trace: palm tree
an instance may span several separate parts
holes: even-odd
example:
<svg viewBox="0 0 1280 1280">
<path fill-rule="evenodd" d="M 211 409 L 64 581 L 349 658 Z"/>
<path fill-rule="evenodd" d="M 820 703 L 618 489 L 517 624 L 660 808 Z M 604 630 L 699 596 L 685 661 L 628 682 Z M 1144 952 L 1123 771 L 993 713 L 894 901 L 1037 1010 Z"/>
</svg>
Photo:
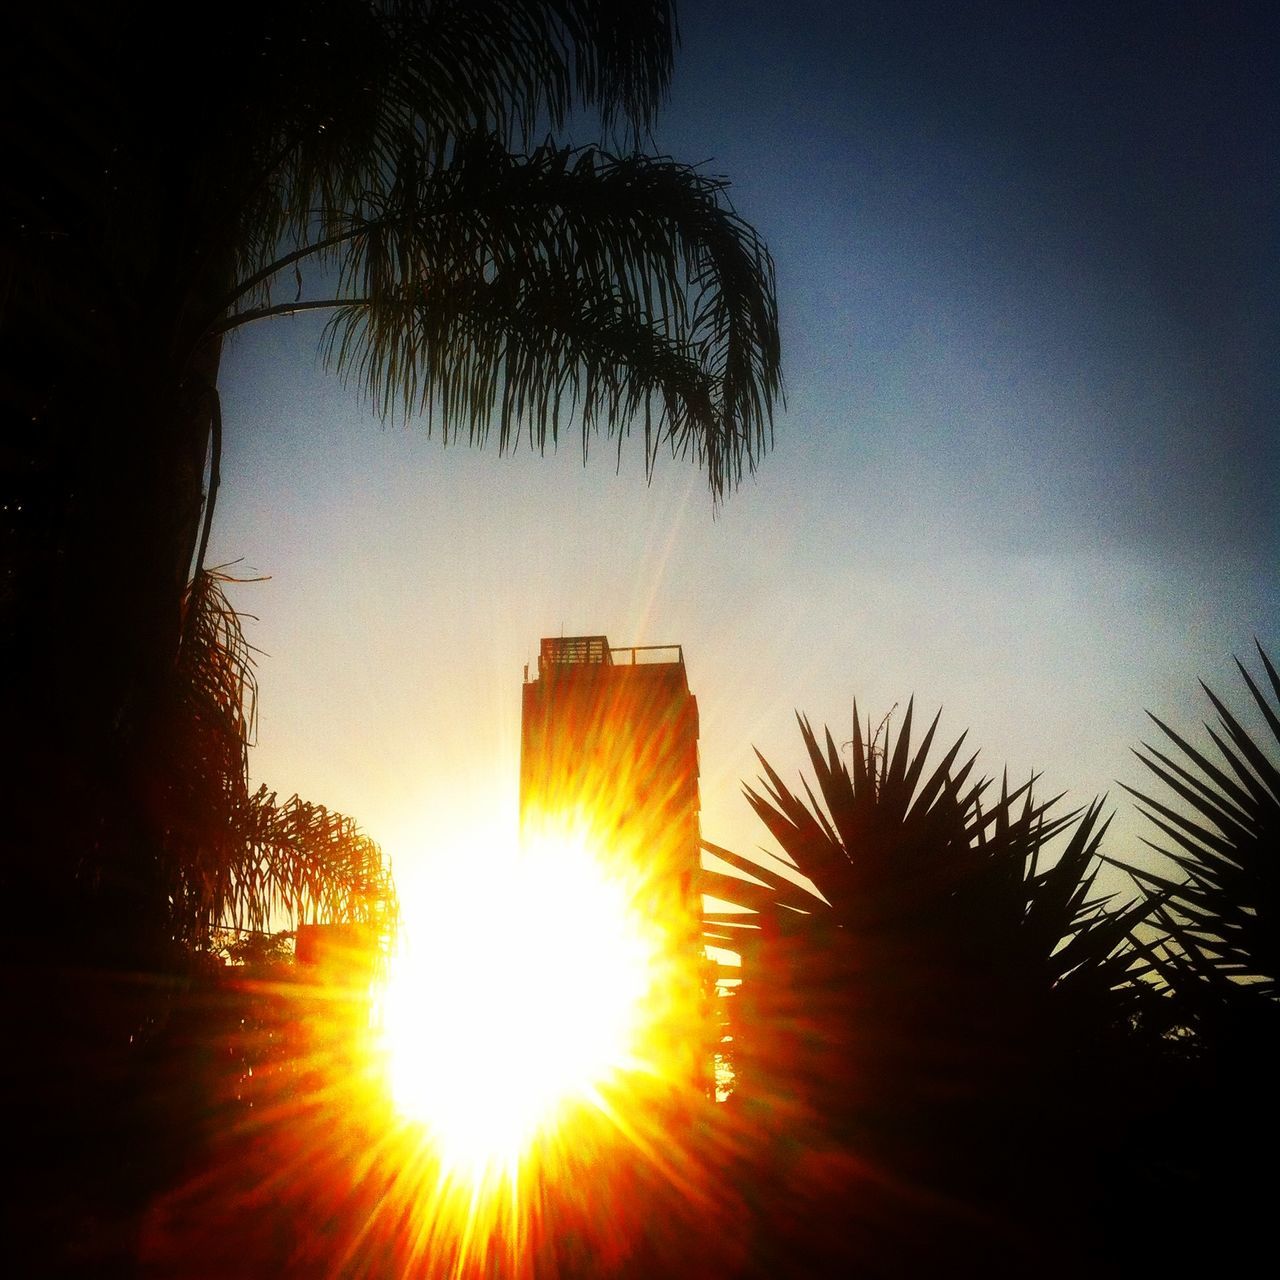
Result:
<svg viewBox="0 0 1280 1280">
<path fill-rule="evenodd" d="M 833 1163 L 856 1181 L 839 1202 L 824 1201 L 813 1228 L 836 1217 L 843 1232 L 857 1219 L 859 1202 L 875 1203 L 885 1220 L 868 1227 L 888 1241 L 905 1218 L 918 1236 L 932 1213 L 947 1220 L 948 1247 L 963 1257 L 970 1231 L 991 1231 L 984 1247 L 1010 1247 L 1017 1233 L 1081 1208 L 1112 1144 L 1087 1133 L 1106 1090 L 1122 1087 L 1123 1031 L 1144 991 L 1132 981 L 1140 964 L 1125 942 L 1147 905 L 1110 910 L 1094 888 L 1105 824 L 1099 804 L 1057 817 L 1024 786 L 988 798 L 989 783 L 974 776 L 975 757 L 961 760 L 963 737 L 928 767 L 937 717 L 917 747 L 911 744 L 913 708 L 909 705 L 896 738 L 886 720 L 883 741 L 855 718 L 850 768 L 828 730 L 824 744 L 803 718 L 799 727 L 818 785 L 797 795 L 762 756 L 763 783 L 743 790 L 786 858 L 764 864 L 710 844 L 703 846 L 734 870 L 705 872 L 705 891 L 758 915 L 715 914 L 707 924 L 711 941 L 742 952 L 744 964 L 734 1030 L 746 1114 L 759 1112 L 793 1133 L 809 1129 L 814 1146 L 837 1145 Z M 875 1268 L 878 1245 L 845 1241 L 830 1247 Z"/>
<path fill-rule="evenodd" d="M 781 384 L 772 266 L 765 244 L 725 201 L 723 181 L 638 148 L 668 87 L 677 32 L 667 0 L 618 5 L 589 0 L 297 0 L 223 6 L 180 48 L 150 6 L 29 5 L 10 15 L 7 45 L 23 54 L 7 84 L 6 121 L 21 123 L 6 172 L 26 177 L 5 194 L 3 356 L 7 445 L 0 476 L 5 558 L 0 637 L 13 715 L 32 735 L 14 787 L 26 803 L 5 837 L 10 900 L 60 899 L 95 956 L 123 941 L 92 926 L 102 916 L 139 921 L 129 935 L 147 953 L 145 921 L 168 920 L 154 793 L 163 790 L 174 753 L 162 714 L 181 645 L 184 590 L 203 558 L 218 483 L 221 424 L 216 382 L 222 341 L 244 324 L 313 310 L 325 314 L 324 359 L 384 414 L 418 415 L 447 438 L 543 448 L 576 420 L 583 440 L 642 432 L 648 464 L 664 449 L 698 463 L 719 499 L 764 453 Z M 570 122 L 595 115 L 605 145 L 574 147 L 556 140 Z"/>
<path fill-rule="evenodd" d="M 253 650 L 245 639 L 240 617 L 225 596 L 224 584 L 235 580 L 222 570 L 201 569 L 194 577 L 184 605 L 184 635 L 163 734 L 175 749 L 174 764 L 166 776 L 167 788 L 157 799 L 157 812 L 164 834 L 162 863 L 174 940 L 187 947 L 203 948 L 212 929 L 227 928 L 263 931 L 320 922 L 368 926 L 389 945 L 397 920 L 397 896 L 383 851 L 350 818 L 294 796 L 282 803 L 264 784 L 251 794 L 248 785 L 248 752 L 254 733 L 257 691 Z"/>
<path fill-rule="evenodd" d="M 1256 729 L 1204 684 L 1218 724 L 1204 724 L 1210 741 L 1203 748 L 1156 716 L 1150 717 L 1172 746 L 1145 745 L 1134 753 L 1164 786 L 1159 794 L 1128 788 L 1159 835 L 1148 843 L 1162 864 L 1125 867 L 1152 901 L 1151 930 L 1141 930 L 1134 939 L 1166 997 L 1148 1011 L 1143 1025 L 1160 1036 L 1150 1080 L 1167 1098 L 1163 1125 L 1143 1139 L 1162 1163 L 1161 1209 L 1179 1223 L 1171 1241 L 1185 1267 L 1187 1258 L 1203 1257 L 1219 1268 L 1240 1270 L 1269 1243 L 1274 1181 L 1260 1172 L 1256 1153 L 1274 1150 L 1280 1135 L 1275 1066 L 1280 1047 L 1280 960 L 1276 936 L 1280 891 L 1280 675 L 1261 644 L 1257 646 L 1266 677 L 1256 679 L 1236 660 L 1258 720 Z"/>
<path fill-rule="evenodd" d="M 1237 666 L 1271 738 L 1270 747 L 1247 727 L 1207 685 L 1202 686 L 1218 716 L 1218 729 L 1205 725 L 1218 757 L 1217 761 L 1153 714 L 1151 719 L 1178 751 L 1174 756 L 1146 744 L 1134 754 L 1173 793 L 1162 800 L 1128 787 L 1168 845 L 1146 842 L 1178 870 L 1171 874 L 1129 866 L 1137 883 L 1161 903 L 1156 915 L 1173 947 L 1149 953 L 1192 1021 L 1215 1004 L 1273 1012 L 1280 1002 L 1280 947 L 1276 938 L 1280 909 L 1280 708 L 1280 678 L 1265 650 L 1257 646 L 1271 690 L 1271 700 L 1238 659 Z"/>
</svg>

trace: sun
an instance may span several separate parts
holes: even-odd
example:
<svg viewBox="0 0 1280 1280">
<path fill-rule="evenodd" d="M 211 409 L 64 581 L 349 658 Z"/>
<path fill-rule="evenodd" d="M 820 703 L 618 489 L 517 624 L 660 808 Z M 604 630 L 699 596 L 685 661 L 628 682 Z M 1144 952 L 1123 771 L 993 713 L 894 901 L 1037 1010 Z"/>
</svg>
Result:
<svg viewBox="0 0 1280 1280">
<path fill-rule="evenodd" d="M 609 854 L 583 830 L 542 832 L 522 844 L 473 849 L 448 861 L 427 900 L 409 915 L 383 1000 L 382 1020 L 392 1100 L 402 1116 L 421 1126 L 446 1170 L 475 1184 L 515 1175 L 524 1153 L 578 1105 L 604 1106 L 602 1092 L 624 1075 L 653 1069 L 652 1026 L 666 951 L 662 924 L 644 910 L 643 878 L 633 860 Z"/>
</svg>

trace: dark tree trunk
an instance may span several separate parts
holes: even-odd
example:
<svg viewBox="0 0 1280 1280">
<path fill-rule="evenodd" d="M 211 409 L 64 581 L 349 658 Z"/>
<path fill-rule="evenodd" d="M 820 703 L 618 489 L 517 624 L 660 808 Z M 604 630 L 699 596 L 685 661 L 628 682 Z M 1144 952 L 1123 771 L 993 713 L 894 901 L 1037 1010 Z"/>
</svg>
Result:
<svg viewBox="0 0 1280 1280">
<path fill-rule="evenodd" d="M 3 840 L 7 899 L 38 935 L 47 932 L 50 913 L 64 922 L 69 953 L 102 962 L 111 956 L 127 966 L 159 961 L 164 919 L 161 816 L 156 804 L 168 760 L 161 717 L 180 642 L 182 597 L 200 523 L 203 461 L 208 445 L 208 394 L 158 395 L 133 379 L 109 375 L 86 380 L 83 362 L 73 378 L 54 382 L 51 405 L 6 478 L 4 502 L 8 505 L 3 679 L 10 724 L 21 725 L 23 748 L 9 777 L 14 790 Z"/>
<path fill-rule="evenodd" d="M 57 928 L 63 959 L 96 967 L 151 968 L 164 964 L 168 937 L 161 798 L 168 764 L 162 714 L 180 641 L 182 599 L 200 526 L 218 343 L 200 341 L 209 301 L 225 291 L 227 253 L 220 251 L 201 153 L 214 94 L 196 73 L 182 96 L 157 44 L 164 32 L 145 32 L 109 7 L 70 7 L 68 14 L 26 14 L 5 42 L 24 56 L 5 81 L 6 186 L 2 213 L 9 286 L 0 313 L 0 700 L 22 743 L 7 771 L 7 820 L 0 831 L 0 883 L 14 916 L 3 949 L 20 958 Z"/>
<path fill-rule="evenodd" d="M 21 1101 L 13 1146 L 23 1153 L 25 1190 L 14 1206 L 17 1225 L 32 1225 L 43 1263 L 84 1225 L 87 1204 L 98 1217 L 144 1199 L 159 1167 L 147 1155 L 161 1138 L 149 1130 L 145 1043 L 160 1024 L 183 960 L 173 941 L 162 799 L 174 757 L 166 742 L 165 713 L 180 638 L 182 597 L 199 526 L 217 348 L 198 341 L 199 298 L 221 293 L 207 258 L 197 258 L 198 157 L 183 156 L 179 119 L 151 132 L 155 89 L 115 5 L 50 16 L 43 7 L 19 16 L 27 29 L 0 32 L 0 50 L 22 51 L 22 64 L 0 75 L 4 186 L 0 208 L 0 513 L 0 704 L 9 733 L 0 828 L 0 889 L 8 911 L 0 940 L 1 1017 L 20 1039 L 0 1070 L 8 1098 Z M 13 1246 L 23 1270 L 22 1233 Z"/>
</svg>

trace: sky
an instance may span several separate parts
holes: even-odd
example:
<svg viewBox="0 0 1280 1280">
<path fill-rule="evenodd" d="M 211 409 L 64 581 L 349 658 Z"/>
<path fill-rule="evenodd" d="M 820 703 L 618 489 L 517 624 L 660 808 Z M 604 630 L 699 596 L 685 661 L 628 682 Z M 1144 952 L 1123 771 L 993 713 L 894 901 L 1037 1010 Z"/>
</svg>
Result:
<svg viewBox="0 0 1280 1280">
<path fill-rule="evenodd" d="M 804 763 L 796 711 L 848 740 L 853 702 L 875 722 L 913 696 L 948 743 L 966 730 L 986 773 L 1042 774 L 1041 790 L 1078 805 L 1106 792 L 1116 812 L 1107 852 L 1140 860 L 1146 828 L 1119 786 L 1145 783 L 1130 749 L 1153 735 L 1145 709 L 1192 733 L 1209 712 L 1198 679 L 1243 705 L 1232 654 L 1258 669 L 1253 638 L 1280 654 L 1277 233 L 1277 38 L 1268 4 L 687 3 L 672 96 L 654 131 L 654 149 L 730 177 L 733 204 L 766 238 L 776 262 L 787 396 L 771 454 L 719 510 L 693 468 L 666 459 L 646 484 L 641 449 L 600 444 L 585 466 L 572 431 L 553 456 L 446 448 L 419 427 L 383 426 L 318 363 L 315 318 L 274 321 L 237 334 L 223 356 L 224 474 L 209 559 L 270 578 L 232 591 L 259 656 L 259 738 L 250 760 L 254 780 L 352 814 L 390 855 L 403 898 L 429 893 L 436 859 L 508 837 L 515 827 L 521 677 L 544 635 L 606 634 L 615 645 L 680 643 L 701 712 L 703 835 L 745 853 L 771 845 L 740 792 L 759 772 L 755 748 L 794 783 Z"/>
</svg>

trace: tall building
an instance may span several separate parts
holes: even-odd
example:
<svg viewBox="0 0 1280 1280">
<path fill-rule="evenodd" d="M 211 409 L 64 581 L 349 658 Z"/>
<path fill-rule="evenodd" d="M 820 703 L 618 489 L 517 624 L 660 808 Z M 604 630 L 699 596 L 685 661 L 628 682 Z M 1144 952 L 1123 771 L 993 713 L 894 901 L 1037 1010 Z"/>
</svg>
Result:
<svg viewBox="0 0 1280 1280">
<path fill-rule="evenodd" d="M 690 692 L 680 645 L 611 647 L 605 636 L 542 638 L 535 679 L 526 670 L 523 688 L 520 801 L 522 830 L 544 823 L 585 827 L 596 840 L 641 860 L 658 909 L 668 914 L 672 926 L 696 935 L 700 904 L 697 886 L 699 860 L 698 715 L 696 698 Z"/>
</svg>

